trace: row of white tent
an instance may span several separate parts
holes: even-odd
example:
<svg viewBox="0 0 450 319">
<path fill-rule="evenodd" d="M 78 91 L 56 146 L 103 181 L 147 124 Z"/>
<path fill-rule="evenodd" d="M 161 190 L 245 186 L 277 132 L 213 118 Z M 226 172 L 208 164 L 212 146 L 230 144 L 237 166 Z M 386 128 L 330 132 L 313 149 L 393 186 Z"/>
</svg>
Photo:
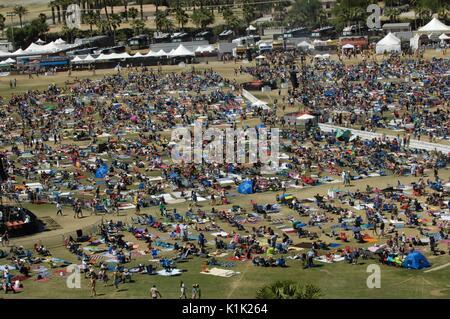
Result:
<svg viewBox="0 0 450 319">
<path fill-rule="evenodd" d="M 55 41 L 45 44 L 41 44 L 44 42 L 40 39 L 34 43 L 32 43 L 24 50 L 20 48 L 13 52 L 0 52 L 0 58 L 5 57 L 19 56 L 28 55 L 49 54 L 53 54 L 68 50 L 80 46 L 77 44 L 69 44 L 60 38 Z"/>
<path fill-rule="evenodd" d="M 12 59 L 13 58 L 9 58 L 5 60 L 0 62 L 0 66 L 2 66 L 14 64 L 16 63 L 16 60 Z"/>
<path fill-rule="evenodd" d="M 99 56 L 95 58 L 91 55 L 89 55 L 84 58 L 77 56 L 71 61 L 74 63 L 92 63 L 98 61 L 118 60 L 140 58 L 159 58 L 168 57 L 170 58 L 195 56 L 196 53 L 211 53 L 215 51 L 215 48 L 211 45 L 199 46 L 195 51 L 191 51 L 184 46 L 180 44 L 176 49 L 172 49 L 170 52 L 166 52 L 162 49 L 156 52 L 151 50 L 144 55 L 139 52 L 133 55 L 128 54 L 127 52 L 123 53 L 100 54 Z"/>
<path fill-rule="evenodd" d="M 443 23 L 436 18 L 434 18 L 428 23 L 422 27 L 417 30 L 413 38 L 410 39 L 410 47 L 415 50 L 419 47 L 419 40 L 421 35 L 428 34 L 429 36 L 434 35 L 441 34 L 438 38 L 442 41 L 448 40 L 450 37 L 445 34 L 450 32 L 450 26 L 448 26 Z M 388 33 L 387 35 L 376 44 L 376 53 L 381 54 L 385 52 L 401 52 L 401 40 L 392 33 Z"/>
</svg>

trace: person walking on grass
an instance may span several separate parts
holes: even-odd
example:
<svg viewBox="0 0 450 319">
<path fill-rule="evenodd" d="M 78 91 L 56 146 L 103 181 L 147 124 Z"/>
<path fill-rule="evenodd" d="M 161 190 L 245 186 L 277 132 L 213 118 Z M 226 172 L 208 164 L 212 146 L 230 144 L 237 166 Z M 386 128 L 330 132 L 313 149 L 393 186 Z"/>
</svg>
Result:
<svg viewBox="0 0 450 319">
<path fill-rule="evenodd" d="M 186 287 L 183 281 L 181 281 L 180 284 L 180 291 L 181 293 L 179 299 L 186 299 L 188 298 L 186 292 Z"/>
<path fill-rule="evenodd" d="M 96 288 L 97 274 L 93 271 L 92 271 L 89 276 L 90 278 L 91 296 L 92 297 L 96 297 Z"/>
<path fill-rule="evenodd" d="M 154 284 L 150 290 L 150 294 L 153 300 L 154 299 L 158 299 L 159 298 L 157 297 L 162 298 L 162 296 L 158 289 L 156 288 L 156 284 L 155 286 Z"/>
<path fill-rule="evenodd" d="M 57 217 L 59 215 L 63 216 L 62 206 L 58 201 L 56 204 L 57 214 L 56 212 Z"/>
</svg>

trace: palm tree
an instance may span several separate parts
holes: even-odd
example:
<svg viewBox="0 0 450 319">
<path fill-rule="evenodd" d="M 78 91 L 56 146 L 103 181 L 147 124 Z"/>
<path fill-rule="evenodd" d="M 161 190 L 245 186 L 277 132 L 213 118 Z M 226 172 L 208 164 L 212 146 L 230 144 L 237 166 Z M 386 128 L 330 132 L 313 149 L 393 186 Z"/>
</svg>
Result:
<svg viewBox="0 0 450 319">
<path fill-rule="evenodd" d="M 110 25 L 107 20 L 101 19 L 97 19 L 96 24 L 97 28 L 100 32 L 100 33 L 104 34 L 109 32 L 110 30 Z"/>
<path fill-rule="evenodd" d="M 422 6 L 420 6 L 415 9 L 415 13 L 419 18 L 421 26 L 422 25 L 427 21 L 428 21 L 431 16 L 431 14 L 430 10 Z"/>
<path fill-rule="evenodd" d="M 312 285 L 308 285 L 302 286 L 293 281 L 287 280 L 285 281 L 278 281 L 270 285 L 265 286 L 258 290 L 256 297 L 258 299 L 316 299 L 320 298 L 321 294 L 320 288 Z"/>
<path fill-rule="evenodd" d="M 144 20 L 143 5 L 143 0 L 138 0 L 138 2 L 140 6 L 140 10 L 141 20 Z"/>
<path fill-rule="evenodd" d="M 136 19 L 139 13 L 139 11 L 135 8 L 133 7 L 129 9 L 128 11 L 128 15 L 131 19 L 135 20 L 133 19 Z"/>
<path fill-rule="evenodd" d="M 110 17 L 108 11 L 107 4 L 106 0 L 103 0 L 103 7 L 105 11 L 105 14 L 107 22 L 108 29 L 109 31 L 111 26 L 110 21 Z"/>
<path fill-rule="evenodd" d="M 177 6 L 174 11 L 175 13 L 175 18 L 182 30 L 183 28 L 184 30 L 184 25 L 189 22 L 189 17 L 185 10 L 181 6 Z"/>
<path fill-rule="evenodd" d="M 119 26 L 120 28 L 120 25 L 122 21 L 120 15 L 116 14 L 111 14 L 110 19 L 110 23 L 111 27 L 113 30 L 113 37 L 114 45 L 116 42 L 116 31 Z"/>
<path fill-rule="evenodd" d="M 158 31 L 161 30 L 169 30 L 173 25 L 172 21 L 168 18 L 169 14 L 169 11 L 167 10 L 163 11 L 159 10 L 157 10 L 155 14 L 155 22 L 156 28 Z"/>
<path fill-rule="evenodd" d="M 56 9 L 55 1 L 51 1 L 49 4 L 50 7 L 52 12 L 52 22 L 54 26 L 56 24 L 56 20 L 55 7 Z"/>
<path fill-rule="evenodd" d="M 2 33 L 3 36 L 4 33 L 5 23 L 6 19 L 1 13 L 0 15 L 0 29 Z"/>
<path fill-rule="evenodd" d="M 95 12 L 93 11 L 89 11 L 85 16 L 85 23 L 89 24 L 90 28 L 91 35 L 93 31 L 93 25 L 96 25 L 97 20 L 101 20 L 100 19 L 99 15 Z"/>
<path fill-rule="evenodd" d="M 400 11 L 398 9 L 394 8 L 386 8 L 383 13 L 383 15 L 388 17 L 391 22 L 397 22 L 400 14 Z"/>
<path fill-rule="evenodd" d="M 132 26 L 134 35 L 138 35 L 141 34 L 145 27 L 145 23 L 141 20 L 133 20 L 131 23 L 131 28 Z"/>
<path fill-rule="evenodd" d="M 22 22 L 23 16 L 24 16 L 28 13 L 28 9 L 21 5 L 16 5 L 14 8 L 13 12 L 20 17 L 19 18 L 21 29 L 23 26 L 23 20 Z"/>
<path fill-rule="evenodd" d="M 126 21 L 128 22 L 128 0 L 122 0 L 122 1 L 124 8 L 124 16 Z"/>
</svg>

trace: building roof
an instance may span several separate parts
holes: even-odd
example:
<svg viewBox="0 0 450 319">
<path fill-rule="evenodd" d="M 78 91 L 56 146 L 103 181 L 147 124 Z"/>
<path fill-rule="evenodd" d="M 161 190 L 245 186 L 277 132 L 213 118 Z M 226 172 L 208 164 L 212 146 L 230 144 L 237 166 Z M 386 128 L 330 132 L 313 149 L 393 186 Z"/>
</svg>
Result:
<svg viewBox="0 0 450 319">
<path fill-rule="evenodd" d="M 385 23 L 384 25 L 383 23 L 382 29 L 387 29 L 404 28 L 410 28 L 410 23 Z"/>
</svg>

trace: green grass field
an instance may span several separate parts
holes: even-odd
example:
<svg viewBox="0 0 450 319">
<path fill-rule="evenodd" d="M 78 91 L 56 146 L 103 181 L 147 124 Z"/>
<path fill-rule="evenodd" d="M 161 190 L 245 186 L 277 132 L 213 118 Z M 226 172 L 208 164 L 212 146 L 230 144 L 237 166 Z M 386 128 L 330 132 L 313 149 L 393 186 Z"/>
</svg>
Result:
<svg viewBox="0 0 450 319">
<path fill-rule="evenodd" d="M 299 261 L 288 259 L 288 269 L 255 267 L 248 261 L 235 261 L 236 266 L 231 269 L 241 274 L 227 279 L 199 273 L 206 260 L 196 257 L 187 262 L 179 263 L 177 267 L 186 271 L 180 276 L 172 277 L 152 276 L 137 274 L 133 275 L 135 282 L 123 284 L 118 292 L 113 286 L 104 287 L 99 281 L 96 288 L 100 298 L 147 298 L 151 285 L 156 284 L 164 298 L 178 298 L 180 279 L 189 287 L 194 283 L 200 283 L 203 298 L 254 298 L 259 287 L 277 280 L 294 280 L 304 284 L 311 283 L 321 288 L 323 298 L 450 298 L 450 267 L 427 272 L 423 270 L 408 270 L 387 266 L 381 266 L 381 289 L 367 289 L 366 281 L 369 275 L 366 271 L 369 264 L 378 264 L 377 260 L 360 260 L 359 265 L 350 265 L 343 262 L 332 264 L 322 264 L 312 269 L 303 269 Z M 101 220 L 102 216 L 90 216 L 88 211 L 83 219 L 74 219 L 70 207 L 65 208 L 65 217 L 56 217 L 55 205 L 37 205 L 25 204 L 39 217 L 51 217 L 62 227 L 58 229 L 18 239 L 13 239 L 11 243 L 29 248 L 39 241 L 48 247 L 53 256 L 75 262 L 77 261 L 62 244 L 63 235 L 73 234 L 75 230 L 81 228 L 85 229 Z M 47 282 L 34 281 L 36 276 L 24 281 L 24 291 L 16 295 L 8 294 L 4 298 L 89 298 L 90 292 L 87 280 L 83 279 L 81 289 L 69 289 L 66 285 L 66 278 L 58 276 L 60 268 L 55 268 L 51 279 Z M 17 94 L 30 90 L 42 90 L 52 83 L 63 85 L 65 81 L 71 81 L 76 78 L 94 78 L 91 72 L 73 72 L 70 80 L 65 72 L 52 76 L 29 79 L 25 76 L 17 76 L 18 86 L 16 90 L 9 90 L 9 77 L 0 78 L 0 95 L 6 98 L 13 94 Z M 252 199 L 259 203 L 274 203 L 276 192 L 268 192 L 245 196 L 230 196 L 232 205 L 238 205 L 250 211 Z M 249 75 L 234 76 L 234 70 L 240 64 L 215 62 L 208 65 L 204 64 L 196 65 L 196 69 L 213 68 L 224 76 L 242 82 L 250 80 Z M 365 189 L 367 184 L 379 188 L 397 184 L 397 177 L 387 176 L 354 181 L 350 190 Z M 287 192 L 301 198 L 308 198 L 318 193 L 325 194 L 330 187 L 342 187 L 341 183 L 301 189 L 291 189 Z M 450 255 L 431 257 L 426 247 L 425 253 L 433 265 L 432 269 L 450 263 Z M 127 267 L 149 262 L 151 255 L 136 257 Z M 126 224 L 134 214 L 134 210 L 121 212 L 121 216 L 111 218 L 123 220 Z M 274 96 L 275 92 L 254 94 L 269 102 Z M 168 206 L 183 212 L 188 204 L 184 203 Z M 145 249 L 144 245 L 127 233 L 126 239 L 140 245 L 139 249 Z M 95 78 L 115 72 L 111 70 L 97 70 Z M 284 206 L 279 215 L 283 217 L 295 214 Z M 157 207 L 142 209 L 143 213 L 159 214 Z M 445 180 L 450 179 L 450 171 L 442 170 L 439 175 Z M 179 66 L 164 67 L 164 71 L 181 71 Z M 409 183 L 417 179 L 402 176 L 401 183 Z M 337 241 L 321 234 L 321 239 L 331 242 Z M 210 211 L 209 203 L 203 203 L 201 208 Z M 170 241 L 167 234 L 157 233 L 166 241 Z M 233 228 L 221 224 L 227 232 L 231 232 Z M 296 243 L 308 241 L 292 237 Z M 447 251 L 449 247 L 442 244 L 439 248 Z M 162 252 L 162 256 L 171 256 L 171 252 Z M 0 259 L 0 265 L 6 264 L 8 260 Z M 320 232 L 320 228 L 312 227 L 311 231 Z M 269 221 L 263 221 L 259 224 L 269 225 Z M 218 207 L 227 210 L 231 205 Z M 212 237 L 207 234 L 207 239 L 213 243 Z M 404 229 L 407 234 L 411 233 L 412 229 Z M 352 242 L 347 245 L 354 247 L 356 243 Z M 380 238 L 379 244 L 385 241 Z M 306 217 L 299 220 L 307 221 Z M 289 252 L 292 255 L 298 252 Z"/>
</svg>

